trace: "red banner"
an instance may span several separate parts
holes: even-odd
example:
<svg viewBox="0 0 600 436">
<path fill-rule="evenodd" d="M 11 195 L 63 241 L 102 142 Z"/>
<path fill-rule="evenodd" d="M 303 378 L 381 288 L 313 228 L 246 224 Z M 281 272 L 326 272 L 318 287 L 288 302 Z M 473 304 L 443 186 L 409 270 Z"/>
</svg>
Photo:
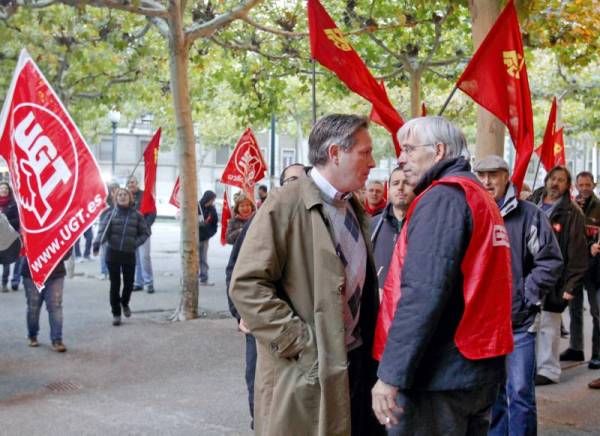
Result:
<svg viewBox="0 0 600 436">
<path fill-rule="evenodd" d="M 390 102 L 383 84 L 378 83 L 356 51 L 352 47 L 341 31 L 318 0 L 308 0 L 308 16 L 311 51 L 312 58 L 328 69 L 335 73 L 342 82 L 351 90 L 360 95 L 372 104 L 371 119 L 386 128 L 392 135 L 397 156 L 401 152 L 396 137 L 397 130 L 405 123 L 402 118 Z"/>
<path fill-rule="evenodd" d="M 521 36 L 517 15 L 513 1 L 509 0 L 506 6 L 472 58 L 457 83 L 457 87 L 494 115 L 507 126 L 516 151 L 516 158 L 512 178 L 515 185 L 520 189 L 533 151 L 533 117 L 530 92 Z"/>
<path fill-rule="evenodd" d="M 566 166 L 566 161 L 564 140 L 563 133 L 564 128 L 559 128 L 555 133 L 554 145 L 554 149 L 555 166 L 558 165 Z"/>
<path fill-rule="evenodd" d="M 223 206 L 221 218 L 221 228 L 220 241 L 222 245 L 226 245 L 227 241 L 226 242 L 226 238 L 228 223 L 232 215 L 229 205 L 227 190 L 227 188 L 224 193 Z"/>
<path fill-rule="evenodd" d="M 30 267 L 33 282 L 40 289 L 44 286 L 44 282 L 71 247 L 105 207 L 106 187 L 95 159 L 70 116 L 31 57 L 22 50 L 0 117 L 0 153 L 8 163 L 11 180 L 17 202 L 25 251 Z"/>
<path fill-rule="evenodd" d="M 258 181 L 266 176 L 267 166 L 260 151 L 257 141 L 250 128 L 247 128 L 239 140 L 225 168 L 221 178 L 221 182 L 232 186 L 236 186 L 248 193 L 249 198 L 254 199 L 254 187 Z"/>
<path fill-rule="evenodd" d="M 144 160 L 144 192 L 140 204 L 139 212 L 143 214 L 156 214 L 157 211 L 156 206 L 155 191 L 158 153 L 159 149 L 161 134 L 161 127 L 156 132 L 147 146 L 143 154 Z"/>
<path fill-rule="evenodd" d="M 180 179 L 178 175 L 169 200 L 169 203 L 178 208 L 180 208 L 180 200 L 179 196 L 180 190 Z"/>
<path fill-rule="evenodd" d="M 562 133 L 562 129 L 556 130 L 557 106 L 556 98 L 553 98 L 550 112 L 542 143 L 539 147 L 535 149 L 536 154 L 540 157 L 541 162 L 547 172 L 557 165 L 565 165 L 565 160 L 564 143 Z"/>
</svg>

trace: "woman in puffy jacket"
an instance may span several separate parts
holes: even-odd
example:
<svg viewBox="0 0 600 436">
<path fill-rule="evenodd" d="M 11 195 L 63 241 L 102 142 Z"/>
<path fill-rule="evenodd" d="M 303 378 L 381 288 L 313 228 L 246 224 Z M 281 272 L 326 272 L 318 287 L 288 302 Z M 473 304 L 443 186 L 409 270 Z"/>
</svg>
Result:
<svg viewBox="0 0 600 436">
<path fill-rule="evenodd" d="M 129 307 L 129 303 L 133 287 L 136 259 L 136 250 L 150 235 L 150 231 L 143 216 L 135 209 L 133 196 L 127 189 L 118 188 L 115 194 L 115 204 L 109 211 L 103 215 L 94 245 L 94 254 L 97 254 L 102 243 L 107 242 L 107 252 L 106 257 L 110 282 L 110 301 L 113 318 L 113 326 L 121 325 L 121 311 L 125 317 L 131 317 L 131 311 Z M 121 294 L 121 275 L 123 280 L 123 288 Z"/>
</svg>

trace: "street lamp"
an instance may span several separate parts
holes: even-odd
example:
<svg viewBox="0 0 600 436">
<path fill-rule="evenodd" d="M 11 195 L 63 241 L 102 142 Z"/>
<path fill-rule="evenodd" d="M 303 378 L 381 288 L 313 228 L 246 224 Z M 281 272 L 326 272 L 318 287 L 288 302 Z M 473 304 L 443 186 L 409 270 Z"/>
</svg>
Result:
<svg viewBox="0 0 600 436">
<path fill-rule="evenodd" d="M 121 117 L 121 113 L 115 109 L 111 109 L 108 114 L 108 117 L 112 125 L 112 158 L 111 169 L 112 177 L 114 180 L 115 176 L 116 151 L 116 141 L 117 143 L 116 129 Z"/>
</svg>

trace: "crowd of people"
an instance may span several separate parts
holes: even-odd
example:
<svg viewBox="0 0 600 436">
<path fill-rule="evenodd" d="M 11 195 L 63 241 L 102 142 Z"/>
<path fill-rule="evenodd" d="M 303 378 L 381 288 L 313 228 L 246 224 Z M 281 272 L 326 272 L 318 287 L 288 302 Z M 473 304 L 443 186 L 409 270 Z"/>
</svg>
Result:
<svg viewBox="0 0 600 436">
<path fill-rule="evenodd" d="M 309 167 L 294 164 L 301 172 L 263 198 L 257 211 L 250 207 L 245 219 L 236 211 L 228 242 L 234 244 L 226 275 L 230 308 L 246 338 L 246 378 L 253 429 L 260 435 L 296 434 L 389 435 L 537 434 L 535 386 L 559 383 L 562 361 L 583 361 L 583 289 L 587 294 L 593 320 L 591 369 L 598 369 L 599 229 L 600 217 L 593 174 L 580 172 L 575 179 L 576 197 L 572 199 L 571 173 L 561 165 L 548 172 L 543 186 L 530 193 L 512 183 L 507 162 L 495 155 L 476 160 L 473 169 L 463 132 L 442 117 L 422 117 L 407 122 L 397 134 L 403 150 L 387 181 L 367 180 L 374 163 L 367 119 L 350 115 L 329 115 L 317 121 L 309 136 Z M 571 343 L 566 351 L 559 350 L 562 313 L 569 306 Z M 600 379 L 590 382 L 589 388 L 600 388 Z"/>
</svg>

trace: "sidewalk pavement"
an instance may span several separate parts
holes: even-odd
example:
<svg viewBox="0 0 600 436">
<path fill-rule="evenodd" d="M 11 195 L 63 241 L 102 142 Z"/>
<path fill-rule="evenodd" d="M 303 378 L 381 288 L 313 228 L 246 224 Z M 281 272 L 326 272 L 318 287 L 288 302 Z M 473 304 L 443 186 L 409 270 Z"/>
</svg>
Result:
<svg viewBox="0 0 600 436">
<path fill-rule="evenodd" d="M 244 373 L 244 341 L 228 311 L 225 297 L 224 270 L 231 247 L 222 247 L 215 236 L 209 250 L 210 280 L 216 282 L 215 287 L 200 287 L 200 319 L 173 323 L 167 320 L 179 303 L 179 229 L 177 221 L 159 221 L 153 226 L 152 253 L 156 293 L 134 292 L 131 300 L 132 318 L 123 318 L 123 326 L 113 328 L 108 298 L 108 281 L 99 280 L 98 260 L 75 264 L 76 277 L 66 280 L 64 296 L 64 341 L 69 350 L 65 353 L 55 353 L 49 347 L 47 313 L 42 309 L 39 349 L 27 347 L 25 317 L 26 306 L 23 289 L 0 295 L 0 435 L 250 435 Z M 600 376 L 600 371 L 589 371 L 586 365 L 577 365 L 564 371 L 561 384 L 537 388 L 540 435 L 571 435 L 600 434 L 600 392 L 587 389 L 587 382 Z M 586 346 L 589 346 L 590 322 L 586 318 Z M 563 339 L 560 350 L 567 346 Z"/>
</svg>

